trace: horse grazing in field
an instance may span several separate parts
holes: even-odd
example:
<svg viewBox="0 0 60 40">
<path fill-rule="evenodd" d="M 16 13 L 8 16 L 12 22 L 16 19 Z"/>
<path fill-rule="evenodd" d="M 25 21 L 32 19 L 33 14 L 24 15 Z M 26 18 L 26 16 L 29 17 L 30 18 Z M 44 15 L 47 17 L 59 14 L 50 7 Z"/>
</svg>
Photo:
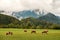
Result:
<svg viewBox="0 0 60 40">
<path fill-rule="evenodd" d="M 7 32 L 6 35 L 13 35 L 13 33 L 11 32 Z"/>
<path fill-rule="evenodd" d="M 27 32 L 26 28 L 24 31 L 25 32 Z"/>
<path fill-rule="evenodd" d="M 13 35 L 13 33 L 11 32 L 6 33 L 9 35 Z"/>
<path fill-rule="evenodd" d="M 31 33 L 35 33 L 37 32 L 33 30 L 32 32 L 31 30 Z"/>
<path fill-rule="evenodd" d="M 9 33 L 6 33 L 6 35 L 9 35 Z"/>
<path fill-rule="evenodd" d="M 41 33 L 43 34 L 43 33 L 47 34 L 48 30 L 45 30 Z"/>
</svg>

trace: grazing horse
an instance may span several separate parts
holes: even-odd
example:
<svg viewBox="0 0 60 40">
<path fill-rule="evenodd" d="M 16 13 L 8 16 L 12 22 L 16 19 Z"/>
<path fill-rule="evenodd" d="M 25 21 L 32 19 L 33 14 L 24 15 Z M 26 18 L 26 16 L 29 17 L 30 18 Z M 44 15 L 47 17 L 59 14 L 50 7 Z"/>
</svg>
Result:
<svg viewBox="0 0 60 40">
<path fill-rule="evenodd" d="M 9 35 L 9 33 L 6 33 L 6 35 Z"/>
<path fill-rule="evenodd" d="M 13 33 L 11 32 L 7 32 L 6 35 L 13 35 Z"/>
<path fill-rule="evenodd" d="M 36 33 L 36 31 L 31 31 L 31 33 Z"/>
<path fill-rule="evenodd" d="M 25 32 L 27 32 L 26 28 L 24 31 Z"/>
<path fill-rule="evenodd" d="M 41 33 L 43 34 L 43 33 L 47 34 L 48 30 L 45 30 Z"/>
<path fill-rule="evenodd" d="M 8 33 L 11 35 L 13 35 L 13 33 L 11 32 Z"/>
</svg>

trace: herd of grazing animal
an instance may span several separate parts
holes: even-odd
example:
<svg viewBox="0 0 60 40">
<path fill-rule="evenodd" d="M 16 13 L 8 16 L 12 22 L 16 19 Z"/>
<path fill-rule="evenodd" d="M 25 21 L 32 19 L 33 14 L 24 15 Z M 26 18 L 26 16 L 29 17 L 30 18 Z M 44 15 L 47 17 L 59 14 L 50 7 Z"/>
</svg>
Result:
<svg viewBox="0 0 60 40">
<path fill-rule="evenodd" d="M 48 30 L 44 30 L 43 32 L 42 30 L 42 34 L 47 34 L 48 32 Z M 6 35 L 13 35 L 13 32 L 6 32 Z M 36 32 L 37 31 L 33 30 L 32 29 L 31 34 L 34 33 L 36 34 Z M 26 28 L 24 31 L 25 32 L 27 32 Z"/>
<path fill-rule="evenodd" d="M 7 32 L 6 35 L 13 35 L 13 32 Z"/>
</svg>

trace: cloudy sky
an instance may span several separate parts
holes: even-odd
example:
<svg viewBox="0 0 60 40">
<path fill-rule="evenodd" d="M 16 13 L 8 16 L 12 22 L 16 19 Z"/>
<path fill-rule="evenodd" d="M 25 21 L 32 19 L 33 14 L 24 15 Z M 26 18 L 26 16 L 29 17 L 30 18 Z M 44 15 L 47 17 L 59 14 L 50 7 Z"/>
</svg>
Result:
<svg viewBox="0 0 60 40">
<path fill-rule="evenodd" d="M 19 11 L 23 10 L 36 9 L 43 9 L 48 11 L 52 11 L 53 13 L 52 7 L 53 9 L 52 4 L 52 0 L 0 0 L 0 10 L 11 11 Z M 59 15 L 59 13 L 60 8 L 56 7 L 56 10 L 54 11 L 58 10 L 58 13 L 56 13 L 54 14 Z M 59 0 L 58 1 L 57 3 L 60 3 Z"/>
</svg>

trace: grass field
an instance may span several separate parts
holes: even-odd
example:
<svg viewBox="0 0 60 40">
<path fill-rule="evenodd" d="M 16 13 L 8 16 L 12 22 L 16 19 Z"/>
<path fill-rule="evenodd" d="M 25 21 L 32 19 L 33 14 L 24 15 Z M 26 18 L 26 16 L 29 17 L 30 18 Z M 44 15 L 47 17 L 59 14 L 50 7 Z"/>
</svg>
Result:
<svg viewBox="0 0 60 40">
<path fill-rule="evenodd" d="M 31 31 L 34 29 L 27 29 L 27 32 L 25 34 L 24 29 L 0 29 L 0 40 L 60 40 L 60 30 L 50 30 L 49 28 L 48 32 L 49 31 L 47 35 L 44 34 L 43 36 L 41 32 L 45 29 L 36 29 L 37 34 L 36 32 L 36 34 L 31 34 Z M 6 32 L 10 32 L 9 31 L 13 32 L 13 35 L 6 35 Z"/>
</svg>

